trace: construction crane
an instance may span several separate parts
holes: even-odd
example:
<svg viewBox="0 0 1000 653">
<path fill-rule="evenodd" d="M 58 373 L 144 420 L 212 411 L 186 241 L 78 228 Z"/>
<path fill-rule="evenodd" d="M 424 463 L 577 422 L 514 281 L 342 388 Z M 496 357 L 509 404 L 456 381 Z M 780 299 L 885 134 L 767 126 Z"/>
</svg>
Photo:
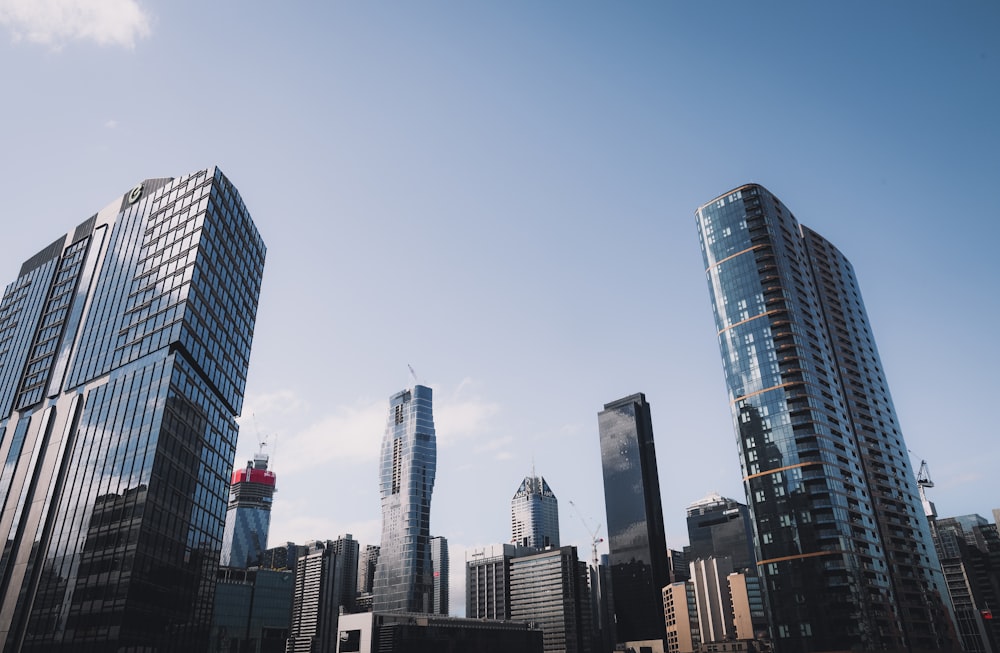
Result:
<svg viewBox="0 0 1000 653">
<path fill-rule="evenodd" d="M 935 505 L 927 498 L 925 488 L 934 488 L 934 483 L 931 478 L 927 461 L 922 459 L 916 478 L 919 494 L 924 510 L 926 516 L 931 520 L 935 519 L 937 515 Z"/>
<path fill-rule="evenodd" d="M 597 547 L 599 543 L 604 542 L 604 538 L 597 536 L 601 526 L 599 522 L 596 528 L 591 529 L 589 521 L 587 520 L 574 502 L 570 499 L 569 503 L 577 513 L 581 521 L 584 525 L 590 537 L 592 554 L 591 563 L 595 571 L 598 567 L 598 560 Z"/>
</svg>

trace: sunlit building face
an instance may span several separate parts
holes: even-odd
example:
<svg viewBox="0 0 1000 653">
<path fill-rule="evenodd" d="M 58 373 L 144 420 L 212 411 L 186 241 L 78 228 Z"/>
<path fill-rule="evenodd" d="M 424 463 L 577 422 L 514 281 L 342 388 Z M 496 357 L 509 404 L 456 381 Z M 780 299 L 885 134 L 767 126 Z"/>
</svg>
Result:
<svg viewBox="0 0 1000 653">
<path fill-rule="evenodd" d="M 0 562 L 0 635 L 5 650 L 152 650 L 170 645 L 204 650 L 236 441 L 266 249 L 237 191 L 217 168 L 174 179 L 150 179 L 142 183 L 26 261 L 0 301 L 0 479 L 0 525 L 6 544 Z"/>
</svg>

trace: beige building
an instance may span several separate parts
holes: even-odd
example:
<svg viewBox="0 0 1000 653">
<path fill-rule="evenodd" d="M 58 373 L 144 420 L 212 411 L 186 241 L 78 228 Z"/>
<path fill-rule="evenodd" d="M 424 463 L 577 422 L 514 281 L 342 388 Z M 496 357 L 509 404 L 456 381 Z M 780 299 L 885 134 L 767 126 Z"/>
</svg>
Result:
<svg viewBox="0 0 1000 653">
<path fill-rule="evenodd" d="M 666 653 L 693 653 L 700 642 L 693 584 L 689 582 L 675 582 L 663 588 L 663 598 L 666 633 Z"/>
</svg>

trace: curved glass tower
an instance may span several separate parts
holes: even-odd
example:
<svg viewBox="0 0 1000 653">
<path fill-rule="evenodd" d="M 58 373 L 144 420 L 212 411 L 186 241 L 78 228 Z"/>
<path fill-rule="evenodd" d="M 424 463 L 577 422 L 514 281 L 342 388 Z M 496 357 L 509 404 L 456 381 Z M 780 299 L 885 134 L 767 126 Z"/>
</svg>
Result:
<svg viewBox="0 0 1000 653">
<path fill-rule="evenodd" d="M 381 449 L 380 488 L 382 511 L 382 535 L 374 582 L 373 608 L 375 612 L 431 612 L 433 595 L 433 573 L 429 530 L 430 504 L 436 472 L 436 441 L 432 408 L 432 389 L 416 384 L 412 389 L 401 391 L 391 397 L 386 429 Z"/>
<path fill-rule="evenodd" d="M 727 193 L 698 208 L 697 221 L 749 506 L 752 514 L 758 568 L 766 588 L 776 644 L 783 652 L 857 649 L 911 651 L 955 648 L 950 611 L 942 598 L 943 581 L 915 482 L 853 269 L 843 255 L 812 231 L 801 227 L 788 209 L 767 189 L 750 183 Z"/>
</svg>

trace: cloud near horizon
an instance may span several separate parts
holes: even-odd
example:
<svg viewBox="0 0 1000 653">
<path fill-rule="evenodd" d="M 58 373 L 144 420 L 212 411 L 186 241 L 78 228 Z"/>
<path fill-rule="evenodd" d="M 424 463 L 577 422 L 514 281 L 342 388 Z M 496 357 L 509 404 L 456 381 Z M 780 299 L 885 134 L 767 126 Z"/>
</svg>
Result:
<svg viewBox="0 0 1000 653">
<path fill-rule="evenodd" d="M 118 46 L 133 49 L 137 39 L 148 37 L 151 33 L 151 18 L 135 0 L 0 0 L 0 24 L 7 28 L 16 42 L 22 40 L 48 46 L 58 51 L 70 41 L 91 41 L 103 46 Z"/>
</svg>

